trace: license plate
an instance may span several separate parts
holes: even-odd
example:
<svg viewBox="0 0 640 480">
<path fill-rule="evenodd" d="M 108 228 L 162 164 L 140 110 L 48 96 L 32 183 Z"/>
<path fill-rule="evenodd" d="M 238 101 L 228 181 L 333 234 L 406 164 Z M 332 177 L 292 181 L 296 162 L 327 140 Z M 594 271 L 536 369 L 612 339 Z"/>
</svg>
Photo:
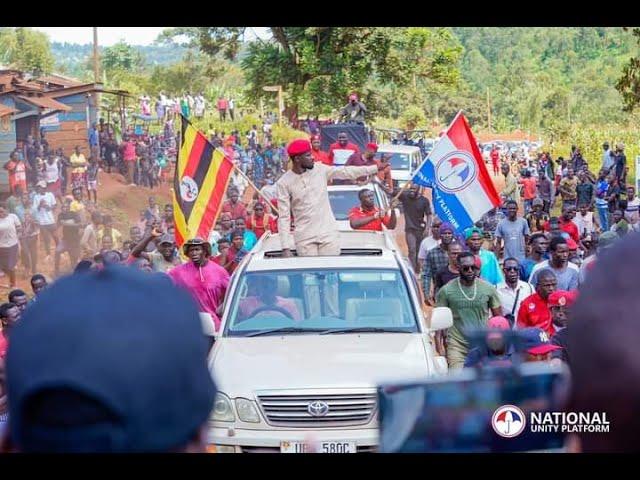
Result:
<svg viewBox="0 0 640 480">
<path fill-rule="evenodd" d="M 293 442 L 283 441 L 281 444 L 281 453 L 351 453 L 356 453 L 356 446 L 355 442 L 340 442 L 336 441 L 318 442 L 314 445 L 303 442 Z"/>
</svg>

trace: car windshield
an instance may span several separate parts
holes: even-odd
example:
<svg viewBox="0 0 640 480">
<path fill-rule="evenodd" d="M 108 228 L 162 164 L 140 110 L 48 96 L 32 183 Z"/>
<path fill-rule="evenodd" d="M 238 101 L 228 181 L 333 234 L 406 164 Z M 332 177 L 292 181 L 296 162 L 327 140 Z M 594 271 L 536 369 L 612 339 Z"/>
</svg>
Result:
<svg viewBox="0 0 640 480">
<path fill-rule="evenodd" d="M 385 152 L 378 152 L 377 158 L 379 158 L 383 155 L 388 157 L 390 156 L 389 162 L 393 170 L 410 170 L 410 158 L 409 154 L 394 152 L 395 153 Z"/>
<path fill-rule="evenodd" d="M 360 206 L 360 202 L 358 198 L 358 193 L 361 188 L 356 189 L 358 190 L 338 191 L 329 191 L 329 199 L 335 220 L 342 221 L 348 220 L 348 214 L 351 209 L 355 207 Z M 374 195 L 374 200 L 376 207 L 380 208 L 377 195 Z"/>
<path fill-rule="evenodd" d="M 341 334 L 387 332 L 402 333 L 420 331 L 407 287 L 400 270 L 356 269 L 319 270 L 272 271 L 266 272 L 247 272 L 240 280 L 230 307 L 228 320 L 225 327 L 225 336 L 249 336 L 319 334 Z"/>
</svg>

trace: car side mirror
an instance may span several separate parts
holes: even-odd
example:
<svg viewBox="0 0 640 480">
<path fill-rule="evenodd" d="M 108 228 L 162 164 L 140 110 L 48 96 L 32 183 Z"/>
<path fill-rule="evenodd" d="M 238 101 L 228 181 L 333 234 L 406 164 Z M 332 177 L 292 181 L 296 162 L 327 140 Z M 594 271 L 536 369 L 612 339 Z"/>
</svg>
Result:
<svg viewBox="0 0 640 480">
<path fill-rule="evenodd" d="M 433 331 L 445 330 L 453 326 L 453 319 L 451 310 L 447 307 L 436 307 L 431 311 L 430 324 L 430 330 Z"/>
<path fill-rule="evenodd" d="M 218 333 L 215 328 L 215 323 L 210 313 L 204 312 L 199 312 L 199 316 L 201 323 L 204 335 L 209 338 L 214 339 L 218 337 Z"/>
</svg>

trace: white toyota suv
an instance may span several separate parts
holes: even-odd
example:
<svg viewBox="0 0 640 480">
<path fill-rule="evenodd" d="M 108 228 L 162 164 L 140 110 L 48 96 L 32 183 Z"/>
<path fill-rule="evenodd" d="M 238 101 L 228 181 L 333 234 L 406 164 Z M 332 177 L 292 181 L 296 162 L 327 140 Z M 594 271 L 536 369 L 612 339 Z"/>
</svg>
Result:
<svg viewBox="0 0 640 480">
<path fill-rule="evenodd" d="M 301 453 L 310 450 L 331 453 L 349 453 L 375 451 L 379 442 L 376 388 L 381 383 L 418 380 L 448 373 L 446 359 L 435 352 L 432 332 L 452 326 L 452 317 L 449 308 L 435 308 L 429 318 L 425 317 L 415 276 L 407 267 L 388 232 L 345 231 L 340 233 L 341 256 L 281 258 L 281 247 L 278 235 L 266 234 L 241 263 L 231 281 L 223 309 L 222 322 L 209 358 L 209 365 L 219 390 L 211 418 L 208 438 L 209 450 L 216 452 L 270 452 Z"/>
</svg>

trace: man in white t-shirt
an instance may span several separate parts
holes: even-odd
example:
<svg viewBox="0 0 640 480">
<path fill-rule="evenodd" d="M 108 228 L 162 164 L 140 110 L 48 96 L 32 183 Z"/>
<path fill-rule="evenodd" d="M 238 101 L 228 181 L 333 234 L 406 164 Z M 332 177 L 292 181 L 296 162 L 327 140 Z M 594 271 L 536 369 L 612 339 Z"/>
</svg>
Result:
<svg viewBox="0 0 640 480">
<path fill-rule="evenodd" d="M 228 103 L 228 110 L 231 120 L 234 121 L 235 119 L 235 103 L 233 98 L 229 98 Z"/>
<path fill-rule="evenodd" d="M 59 161 L 58 158 L 51 155 L 47 159 L 45 163 L 45 178 L 47 185 L 47 190 L 52 193 L 56 196 L 60 196 L 60 185 L 58 184 L 60 177 Z"/>
<path fill-rule="evenodd" d="M 417 265 L 418 271 L 416 274 L 420 275 L 422 266 L 426 258 L 428 251 L 437 246 L 440 245 L 440 234 L 439 229 L 442 222 L 439 218 L 434 216 L 432 222 L 430 235 L 426 237 L 421 241 L 418 252 L 418 260 Z"/>
<path fill-rule="evenodd" d="M 514 258 L 506 258 L 503 263 L 503 269 L 505 281 L 498 284 L 496 287 L 501 304 L 503 316 L 508 319 L 512 327 L 515 328 L 515 321 L 522 301 L 534 293 L 535 289 L 532 285 L 519 279 L 520 269 L 520 262 Z"/>
<path fill-rule="evenodd" d="M 627 222 L 632 225 L 636 225 L 640 220 L 640 199 L 636 194 L 635 188 L 632 184 L 627 187 L 627 207 L 624 215 Z"/>
<path fill-rule="evenodd" d="M 34 219 L 40 228 L 41 238 L 44 244 L 44 249 L 48 258 L 50 255 L 50 240 L 53 239 L 56 247 L 58 244 L 58 240 L 56 232 L 56 220 L 54 214 L 54 209 L 56 205 L 56 201 L 54 195 L 46 190 L 47 185 L 45 181 L 39 181 L 36 186 L 36 193 L 33 198 L 32 203 L 32 207 L 34 214 Z"/>
<path fill-rule="evenodd" d="M 594 216 L 593 212 L 589 211 L 589 204 L 582 204 L 578 206 L 578 210 L 572 220 L 577 226 L 580 238 L 584 238 L 588 235 L 592 235 L 596 230 L 600 230 L 596 216 Z"/>
</svg>

